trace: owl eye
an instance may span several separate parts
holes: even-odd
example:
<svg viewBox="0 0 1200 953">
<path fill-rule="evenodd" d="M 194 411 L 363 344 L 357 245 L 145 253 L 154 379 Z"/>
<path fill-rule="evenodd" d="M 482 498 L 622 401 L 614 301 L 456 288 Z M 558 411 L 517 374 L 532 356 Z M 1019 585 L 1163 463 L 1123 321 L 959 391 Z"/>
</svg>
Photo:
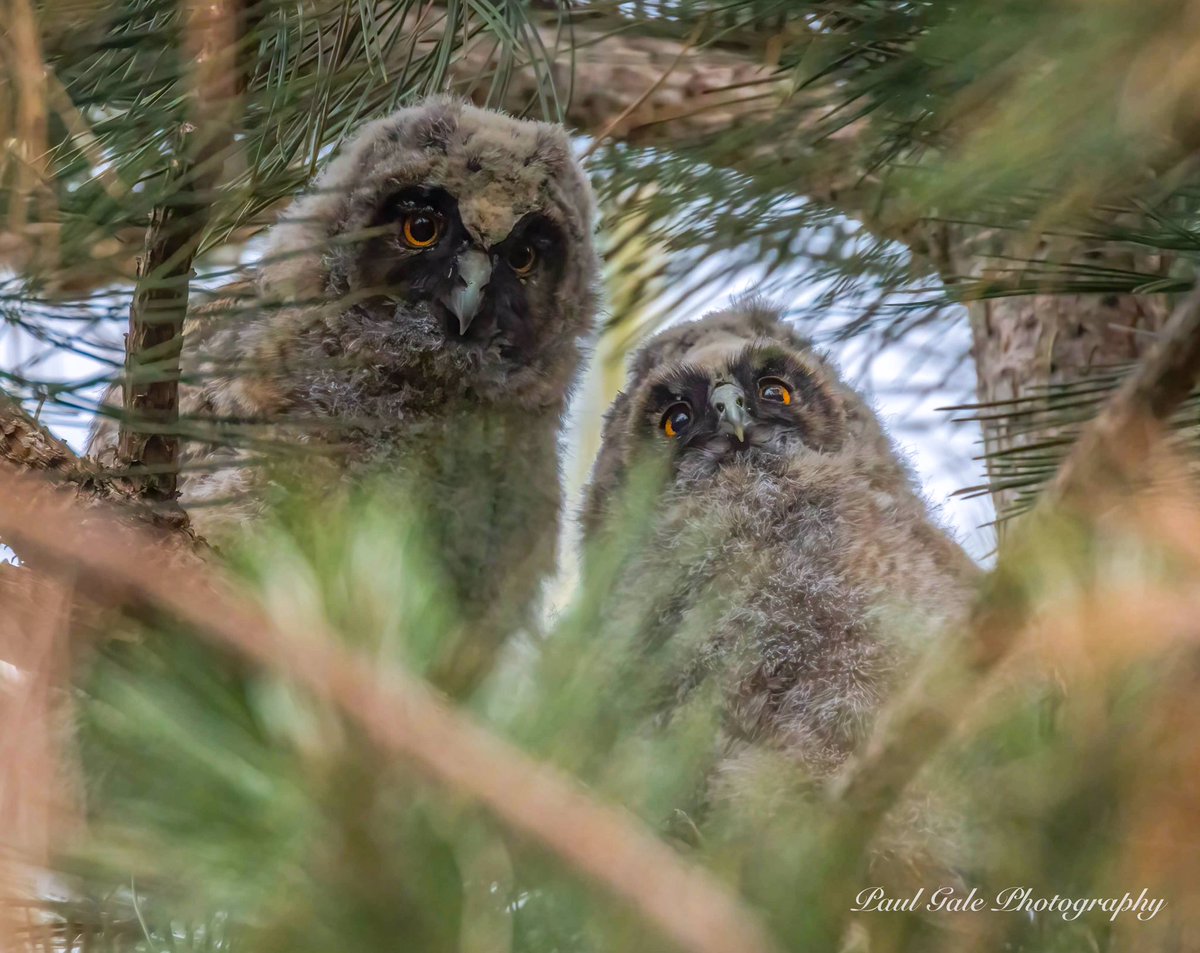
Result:
<svg viewBox="0 0 1200 953">
<path fill-rule="evenodd" d="M 790 405 L 793 399 L 792 392 L 786 383 L 776 378 L 767 377 L 759 380 L 759 396 L 762 400 L 781 403 L 785 405 Z"/>
<path fill-rule="evenodd" d="M 688 426 L 692 419 L 692 412 L 690 406 L 684 402 L 678 402 L 667 409 L 662 418 L 660 425 L 667 437 L 674 438 Z"/>
<path fill-rule="evenodd" d="M 441 237 L 442 225 L 441 219 L 437 214 L 427 210 L 418 210 L 407 213 L 403 219 L 402 228 L 403 239 L 410 248 L 422 249 L 434 246 Z"/>
<path fill-rule="evenodd" d="M 507 258 L 509 265 L 519 277 L 525 277 L 531 273 L 537 261 L 536 251 L 531 244 L 525 242 L 517 244 L 508 254 Z"/>
</svg>

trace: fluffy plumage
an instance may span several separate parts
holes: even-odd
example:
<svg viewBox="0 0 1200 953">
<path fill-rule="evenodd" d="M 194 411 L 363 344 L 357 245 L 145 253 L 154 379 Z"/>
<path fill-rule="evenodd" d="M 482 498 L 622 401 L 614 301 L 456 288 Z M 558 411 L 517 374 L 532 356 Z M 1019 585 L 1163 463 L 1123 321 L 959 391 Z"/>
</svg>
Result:
<svg viewBox="0 0 1200 953">
<path fill-rule="evenodd" d="M 593 536 L 616 524 L 622 497 L 640 465 L 663 473 L 651 518 L 626 565 L 617 591 L 623 623 L 638 627 L 647 643 L 666 649 L 671 677 L 669 708 L 684 701 L 699 684 L 717 678 L 726 694 L 725 733 L 716 786 L 729 785 L 766 750 L 784 751 L 815 777 L 826 776 L 841 764 L 863 739 L 880 704 L 929 635 L 962 616 L 976 567 L 932 518 L 907 469 L 868 404 L 840 379 L 834 367 L 763 304 L 749 301 L 657 335 L 634 357 L 626 389 L 610 409 L 583 516 Z"/>
<path fill-rule="evenodd" d="M 345 484 L 366 472 L 395 472 L 430 518 L 447 577 L 457 588 L 469 621 L 503 603 L 527 602 L 541 573 L 552 568 L 559 506 L 557 431 L 580 356 L 579 344 L 594 319 L 597 258 L 592 244 L 593 206 L 589 186 L 562 127 L 514 119 L 442 97 L 365 125 L 275 226 L 253 280 L 222 292 L 190 316 L 185 333 L 183 412 L 192 439 L 184 450 L 181 501 L 202 533 L 218 536 L 262 507 L 264 477 L 243 436 L 286 446 L 302 440 L 325 448 L 291 468 L 321 471 Z M 93 436 L 92 453 L 111 461 L 116 445 L 116 425 L 103 422 Z"/>
</svg>

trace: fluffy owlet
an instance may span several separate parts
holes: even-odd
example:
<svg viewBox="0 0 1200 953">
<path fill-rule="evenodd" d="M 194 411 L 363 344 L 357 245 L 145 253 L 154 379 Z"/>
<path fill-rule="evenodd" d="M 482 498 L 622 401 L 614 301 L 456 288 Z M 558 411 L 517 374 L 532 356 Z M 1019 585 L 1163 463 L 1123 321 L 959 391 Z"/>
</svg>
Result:
<svg viewBox="0 0 1200 953">
<path fill-rule="evenodd" d="M 264 470 L 252 464 L 263 452 L 304 441 L 315 449 L 290 466 L 328 472 L 341 485 L 366 474 L 394 474 L 431 527 L 443 574 L 457 594 L 467 622 L 496 615 L 500 607 L 528 603 L 541 575 L 553 567 L 560 497 L 557 446 L 559 423 L 594 314 L 598 264 L 592 241 L 594 200 L 562 127 L 512 118 L 441 97 L 364 126 L 274 227 L 252 280 L 223 290 L 189 317 L 185 337 L 182 413 L 190 440 L 182 457 L 181 502 L 202 534 L 213 536 L 257 511 L 264 500 Z M 111 460 L 117 425 L 104 423 L 93 436 L 92 453 Z"/>
<path fill-rule="evenodd" d="M 610 409 L 583 516 L 593 537 L 616 525 L 638 466 L 658 471 L 659 481 L 617 585 L 622 623 L 668 654 L 667 708 L 683 702 L 702 683 L 717 681 L 726 700 L 714 793 L 733 784 L 763 751 L 784 752 L 814 778 L 827 777 L 865 737 L 880 702 L 928 637 L 963 615 L 976 567 L 936 523 L 871 408 L 818 353 L 765 305 L 750 301 L 658 334 L 635 355 L 625 391 Z"/>
</svg>

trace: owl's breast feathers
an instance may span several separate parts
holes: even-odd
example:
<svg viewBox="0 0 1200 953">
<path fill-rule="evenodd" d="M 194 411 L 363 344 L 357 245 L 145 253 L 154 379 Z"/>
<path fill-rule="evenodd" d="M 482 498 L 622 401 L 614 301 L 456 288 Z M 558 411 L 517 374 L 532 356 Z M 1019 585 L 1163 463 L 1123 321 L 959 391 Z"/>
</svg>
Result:
<svg viewBox="0 0 1200 953">
<path fill-rule="evenodd" d="M 965 607 L 972 569 L 962 552 L 936 528 L 901 472 L 885 475 L 855 459 L 850 449 L 845 454 L 813 455 L 806 461 L 734 460 L 674 483 L 659 505 L 653 533 L 632 571 L 639 579 L 655 578 L 654 592 L 641 607 L 652 615 L 648 638 L 678 654 L 678 692 L 684 695 L 710 676 L 726 681 L 729 693 L 728 726 L 735 737 L 771 740 L 831 764 L 842 760 L 864 736 L 878 703 L 923 645 Z"/>
</svg>

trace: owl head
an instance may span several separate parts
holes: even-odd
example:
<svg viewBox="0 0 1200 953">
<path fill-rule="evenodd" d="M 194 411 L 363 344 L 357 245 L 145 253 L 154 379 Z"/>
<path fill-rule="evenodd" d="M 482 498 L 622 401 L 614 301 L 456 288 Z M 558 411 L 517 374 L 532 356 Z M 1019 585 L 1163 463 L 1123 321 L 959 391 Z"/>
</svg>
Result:
<svg viewBox="0 0 1200 953">
<path fill-rule="evenodd" d="M 260 274 L 260 290 L 267 299 L 302 307 L 323 306 L 335 353 L 370 353 L 370 359 L 418 371 L 422 380 L 446 388 L 461 380 L 475 398 L 487 399 L 514 393 L 559 392 L 577 362 L 577 339 L 588 330 L 594 313 L 597 257 L 592 244 L 593 204 L 590 188 L 561 126 L 515 119 L 447 98 L 437 98 L 366 125 L 342 149 L 274 231 Z"/>
<path fill-rule="evenodd" d="M 828 458 L 859 454 L 894 460 L 890 445 L 869 405 L 839 378 L 837 370 L 781 319 L 778 308 L 749 297 L 693 323 L 674 325 L 651 339 L 634 355 L 626 386 L 608 412 L 584 516 L 589 524 L 598 518 L 612 492 L 625 483 L 630 469 L 640 462 L 658 461 L 673 482 L 692 486 L 720 475 L 725 468 L 736 468 L 740 473 L 779 472 Z"/>
</svg>

